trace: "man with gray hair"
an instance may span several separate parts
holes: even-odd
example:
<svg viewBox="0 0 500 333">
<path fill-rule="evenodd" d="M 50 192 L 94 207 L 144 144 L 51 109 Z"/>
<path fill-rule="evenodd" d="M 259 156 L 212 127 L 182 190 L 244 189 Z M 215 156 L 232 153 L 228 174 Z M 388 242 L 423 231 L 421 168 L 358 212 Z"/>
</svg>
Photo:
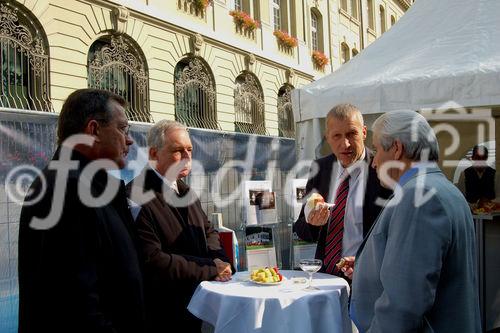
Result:
<svg viewBox="0 0 500 333">
<path fill-rule="evenodd" d="M 478 297 L 474 226 L 469 207 L 460 191 L 445 177 L 436 164 L 439 154 L 437 140 L 430 126 L 423 116 L 413 111 L 388 112 L 378 118 L 373 125 L 374 134 L 373 144 L 376 151 L 373 164 L 383 185 L 394 189 L 394 194 L 378 217 L 370 233 L 358 250 L 353 271 L 349 268 L 346 273 L 353 276 L 352 291 L 350 306 L 351 318 L 361 332 L 481 332 Z"/>
<path fill-rule="evenodd" d="M 218 233 L 214 230 L 202 208 L 200 201 L 181 178 L 188 176 L 191 170 L 192 152 L 193 147 L 186 127 L 176 121 L 161 120 L 150 129 L 147 137 L 150 163 L 129 186 L 131 200 L 142 205 L 136 220 L 140 246 L 144 260 L 147 315 L 151 332 L 167 332 L 172 326 L 181 327 L 184 332 L 196 332 L 201 330 L 201 321 L 188 312 L 187 306 L 198 284 L 205 280 L 227 281 L 231 278 L 232 268 L 222 248 Z"/>
<path fill-rule="evenodd" d="M 380 197 L 387 198 L 391 192 L 383 189 L 377 177 L 375 169 L 370 167 L 372 152 L 365 148 L 364 142 L 367 132 L 361 112 L 352 104 L 338 104 L 327 115 L 325 137 L 333 153 L 312 162 L 310 177 L 306 185 L 306 191 L 308 195 L 316 192 L 323 197 L 326 202 L 335 203 L 334 207 L 331 211 L 327 205 L 319 205 L 308 210 L 309 205 L 304 205 L 299 217 L 294 226 L 294 230 L 301 239 L 308 241 L 317 241 L 317 245 L 315 257 L 323 261 L 321 272 L 343 276 L 337 265 L 342 257 L 354 256 L 364 237 L 368 232 L 382 207 L 376 204 L 376 200 Z"/>
</svg>

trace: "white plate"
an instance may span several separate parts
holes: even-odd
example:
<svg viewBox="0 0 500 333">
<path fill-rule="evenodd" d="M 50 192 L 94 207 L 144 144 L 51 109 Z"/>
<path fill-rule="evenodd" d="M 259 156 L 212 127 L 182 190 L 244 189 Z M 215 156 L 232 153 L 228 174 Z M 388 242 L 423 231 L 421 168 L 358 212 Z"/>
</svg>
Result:
<svg viewBox="0 0 500 333">
<path fill-rule="evenodd" d="M 259 285 L 271 286 L 274 285 L 279 285 L 285 280 L 287 279 L 284 276 L 281 281 L 277 282 L 263 282 L 255 281 L 251 279 L 249 279 L 249 281 Z"/>
</svg>

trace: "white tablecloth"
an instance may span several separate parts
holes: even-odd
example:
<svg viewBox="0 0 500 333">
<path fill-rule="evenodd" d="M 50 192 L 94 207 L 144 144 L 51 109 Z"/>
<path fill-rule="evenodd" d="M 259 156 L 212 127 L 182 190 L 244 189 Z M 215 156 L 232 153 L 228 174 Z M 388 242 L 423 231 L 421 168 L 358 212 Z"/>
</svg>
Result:
<svg viewBox="0 0 500 333">
<path fill-rule="evenodd" d="M 347 308 L 349 287 L 345 280 L 328 274 L 314 273 L 313 285 L 321 290 L 314 291 L 304 290 L 306 283 L 294 283 L 293 277 L 308 277 L 303 271 L 282 271 L 281 273 L 287 278 L 282 284 L 270 286 L 258 285 L 248 281 L 249 272 L 238 272 L 230 282 L 205 281 L 200 284 L 194 294 L 188 306 L 188 310 L 197 317 L 213 325 L 216 333 L 239 333 L 252 332 L 293 333 L 352 332 L 351 322 L 349 318 Z"/>
</svg>

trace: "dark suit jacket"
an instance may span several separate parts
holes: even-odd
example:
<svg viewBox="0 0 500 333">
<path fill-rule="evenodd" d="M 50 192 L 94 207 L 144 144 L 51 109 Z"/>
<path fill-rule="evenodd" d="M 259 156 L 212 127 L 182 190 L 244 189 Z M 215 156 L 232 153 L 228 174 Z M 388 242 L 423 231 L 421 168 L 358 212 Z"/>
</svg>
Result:
<svg viewBox="0 0 500 333">
<path fill-rule="evenodd" d="M 154 194 L 154 199 L 142 205 L 136 221 L 139 236 L 145 263 L 146 302 L 153 332 L 167 331 L 175 321 L 177 328 L 192 324 L 196 319 L 188 312 L 186 308 L 197 286 L 201 281 L 214 279 L 217 275 L 217 269 L 212 259 L 219 258 L 225 262 L 229 262 L 222 249 L 218 234 L 212 227 L 196 196 L 182 180 L 177 181 L 179 197 L 171 189 L 167 189 L 171 200 L 179 200 L 180 204 L 167 203 L 163 195 L 162 189 L 164 182 L 152 169 L 146 167 L 140 175 L 129 186 L 129 194 L 135 186 L 146 191 L 152 190 Z"/>
<path fill-rule="evenodd" d="M 465 181 L 465 196 L 468 202 L 472 203 L 476 203 L 480 199 L 495 199 L 496 196 L 495 191 L 495 175 L 496 171 L 489 166 L 485 168 L 483 175 L 480 179 L 474 167 L 470 167 L 465 169 L 464 173 Z"/>
<path fill-rule="evenodd" d="M 42 171 L 47 183 L 47 189 L 38 203 L 32 206 L 24 205 L 21 212 L 19 238 L 19 332 L 128 332 L 132 333 L 145 331 L 145 313 L 143 297 L 143 280 L 134 240 L 132 217 L 129 213 L 124 185 L 120 180 L 120 190 L 109 204 L 95 208 L 86 206 L 79 200 L 78 185 L 95 197 L 102 193 L 108 180 L 107 172 L 103 171 L 97 173 L 90 184 L 83 182 L 78 184 L 82 176 L 81 170 L 90 162 L 75 151 L 71 159 L 79 163 L 79 169 L 70 171 L 68 179 L 57 180 L 56 171 L 48 169 Z M 45 218 L 55 204 L 64 204 L 61 216 L 52 228 L 45 230 L 36 230 L 29 226 L 33 217 Z M 27 200 L 37 196 L 42 190 L 42 181 L 38 177 L 31 186 L 32 194 Z M 61 197 L 53 198 L 55 187 L 63 184 L 68 187 Z M 59 150 L 53 159 L 58 160 Z"/>
<path fill-rule="evenodd" d="M 372 153 L 368 150 L 366 150 L 365 162 L 369 164 L 369 168 L 363 208 L 363 237 L 367 234 L 382 208 L 382 207 L 374 203 L 378 197 L 388 198 L 392 192 L 381 186 L 375 170 L 371 165 L 371 161 Z M 326 199 L 330 191 L 332 176 L 335 175 L 338 166 L 336 157 L 332 154 L 314 161 L 319 168 L 317 174 L 308 179 L 306 186 L 306 195 L 316 191 Z M 294 224 L 293 229 L 301 239 L 308 241 L 318 241 L 315 257 L 319 259 L 324 259 L 324 255 L 327 230 L 327 224 L 321 227 L 313 226 L 307 223 L 305 218 L 303 206 L 298 219 Z"/>
</svg>

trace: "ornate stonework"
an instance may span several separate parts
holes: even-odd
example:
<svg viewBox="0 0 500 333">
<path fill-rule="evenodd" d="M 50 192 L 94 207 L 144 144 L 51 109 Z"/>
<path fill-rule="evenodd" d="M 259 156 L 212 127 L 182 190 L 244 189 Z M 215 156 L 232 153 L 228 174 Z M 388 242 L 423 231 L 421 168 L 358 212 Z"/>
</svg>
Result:
<svg viewBox="0 0 500 333">
<path fill-rule="evenodd" d="M 136 78 L 138 90 L 141 92 L 145 91 L 147 84 L 147 77 L 144 64 L 140 59 L 129 51 L 129 47 L 122 36 L 111 36 L 111 40 L 110 45 L 103 47 L 95 52 L 94 58 L 91 62 L 89 67 L 90 67 L 95 76 L 93 78 L 98 86 L 105 72 L 112 66 L 118 66 L 118 67 Z"/>
<path fill-rule="evenodd" d="M 29 28 L 21 23 L 18 18 L 17 10 L 16 10 L 0 3 L 0 38 L 7 40 L 8 45 L 20 52 L 24 52 L 29 56 L 29 60 L 35 75 L 40 76 L 47 66 L 47 55 L 41 39 L 39 38 L 34 38 L 32 33 Z"/>
<path fill-rule="evenodd" d="M 198 34 L 193 34 L 191 37 L 191 53 L 194 55 L 198 56 L 202 47 L 204 43 L 204 39 L 203 39 L 202 35 Z"/>
<path fill-rule="evenodd" d="M 119 34 L 125 33 L 128 20 L 129 16 L 129 11 L 126 7 L 122 6 L 118 7 L 116 7 L 112 10 L 111 15 L 113 27 L 114 31 Z"/>
</svg>

